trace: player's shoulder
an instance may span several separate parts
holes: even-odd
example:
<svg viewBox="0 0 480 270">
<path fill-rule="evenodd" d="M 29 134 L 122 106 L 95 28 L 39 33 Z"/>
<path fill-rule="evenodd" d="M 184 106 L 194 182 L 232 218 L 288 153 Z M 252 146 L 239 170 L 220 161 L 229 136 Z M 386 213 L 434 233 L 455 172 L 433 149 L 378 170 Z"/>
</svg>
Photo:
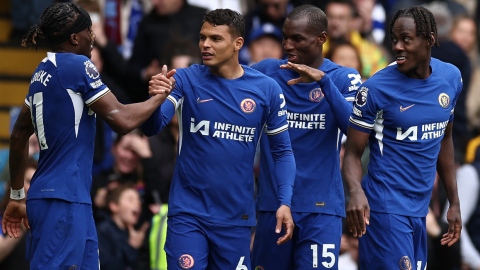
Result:
<svg viewBox="0 0 480 270">
<path fill-rule="evenodd" d="M 342 66 L 333 62 L 325 57 L 324 62 L 320 68 L 320 70 L 324 71 L 325 73 L 329 74 L 330 78 L 334 79 L 338 77 L 343 79 L 343 77 L 349 78 L 348 77 L 349 74 L 354 74 L 356 75 L 360 73 L 355 69 L 350 67 L 348 67 Z"/>
<path fill-rule="evenodd" d="M 272 72 L 278 71 L 280 69 L 280 65 L 288 63 L 287 62 L 287 60 L 283 60 L 268 58 L 269 59 L 265 59 L 257 63 L 252 65 L 251 68 L 259 71 L 265 74 Z"/>
<path fill-rule="evenodd" d="M 279 87 L 276 81 L 262 72 L 250 67 L 246 66 L 242 66 L 245 72 L 244 77 L 245 81 L 246 81 L 257 88 L 258 88 L 263 91 L 271 89 L 272 87 L 275 88 Z"/>
<path fill-rule="evenodd" d="M 458 82 L 462 80 L 461 72 L 460 71 L 457 67 L 450 63 L 444 62 L 438 59 L 432 57 L 431 60 L 431 64 L 433 72 L 436 76 L 444 81 L 448 84 L 455 88 L 458 83 Z"/>
<path fill-rule="evenodd" d="M 195 81 L 200 82 L 198 81 L 202 81 L 205 79 L 211 74 L 208 67 L 204 65 L 194 64 L 189 67 L 176 69 L 176 74 L 173 76 L 179 77 L 185 80 Z"/>
</svg>

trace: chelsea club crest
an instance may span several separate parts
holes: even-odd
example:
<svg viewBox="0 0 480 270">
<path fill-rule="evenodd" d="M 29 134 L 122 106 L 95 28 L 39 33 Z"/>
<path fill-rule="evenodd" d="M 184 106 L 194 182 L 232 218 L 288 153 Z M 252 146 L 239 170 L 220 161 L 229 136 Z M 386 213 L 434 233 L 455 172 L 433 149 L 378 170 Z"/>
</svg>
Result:
<svg viewBox="0 0 480 270">
<path fill-rule="evenodd" d="M 412 265 L 410 260 L 408 256 L 404 256 L 400 259 L 399 264 L 399 268 L 402 270 L 410 270 L 412 269 Z"/>
<path fill-rule="evenodd" d="M 439 104 L 444 108 L 448 108 L 448 107 L 450 104 L 450 99 L 448 95 L 444 93 L 441 93 L 439 96 L 438 101 L 439 99 Z"/>
<path fill-rule="evenodd" d="M 323 99 L 324 95 L 321 90 L 321 88 L 314 88 L 309 94 L 309 99 L 313 102 L 319 102 Z"/>
</svg>

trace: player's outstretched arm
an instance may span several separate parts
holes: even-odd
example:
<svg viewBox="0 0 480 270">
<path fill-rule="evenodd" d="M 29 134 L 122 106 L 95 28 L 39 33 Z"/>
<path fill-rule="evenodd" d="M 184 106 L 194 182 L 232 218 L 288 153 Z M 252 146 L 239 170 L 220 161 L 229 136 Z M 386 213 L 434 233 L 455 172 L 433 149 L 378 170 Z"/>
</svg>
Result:
<svg viewBox="0 0 480 270">
<path fill-rule="evenodd" d="M 109 93 L 92 104 L 90 107 L 94 112 L 100 115 L 114 131 L 121 134 L 125 134 L 138 127 L 149 118 L 154 111 L 164 102 L 171 90 L 171 86 L 170 86 L 157 92 L 160 93 L 144 102 L 124 105 L 120 103 L 112 93 Z M 152 81 L 161 76 L 165 76 L 163 74 L 159 74 L 152 77 Z M 166 67 L 164 71 L 166 75 Z"/>
<path fill-rule="evenodd" d="M 281 68 L 295 70 L 301 77 L 287 81 L 287 84 L 291 85 L 299 83 L 308 83 L 317 82 L 322 90 L 326 99 L 333 111 L 338 124 L 342 132 L 345 134 L 347 133 L 349 119 L 352 109 L 352 104 L 346 100 L 337 87 L 331 80 L 327 74 L 322 71 L 305 65 L 301 65 L 288 62 L 287 64 L 281 65 Z M 362 80 L 358 80 L 358 87 Z M 361 76 L 358 73 L 353 75 Z M 346 76 L 345 79 L 349 79 Z"/>
<path fill-rule="evenodd" d="M 11 136 L 11 141 L 9 155 L 9 163 L 11 183 L 12 190 L 23 190 L 24 186 L 24 179 L 26 162 L 28 155 L 28 140 L 34 131 L 29 108 L 24 104 L 15 123 Z M 19 194 L 11 194 L 11 198 L 5 211 L 2 222 L 2 230 L 4 234 L 7 234 L 11 237 L 20 238 L 20 225 L 23 220 L 25 226 L 29 228 L 26 212 L 25 197 L 23 192 L 23 198 L 15 196 Z"/>
<path fill-rule="evenodd" d="M 352 232 L 355 237 L 360 237 L 366 233 L 366 225 L 369 225 L 370 211 L 368 201 L 361 186 L 362 172 L 361 157 L 364 151 L 369 135 L 368 133 L 362 132 L 349 126 L 343 164 L 343 174 L 349 187 L 351 198 L 346 211 L 348 228 L 350 232 Z"/>
<path fill-rule="evenodd" d="M 447 220 L 449 224 L 448 232 L 442 236 L 441 244 L 451 246 L 459 240 L 462 227 L 460 208 L 460 204 L 458 196 L 457 183 L 455 174 L 454 151 L 452 137 L 453 122 L 450 122 L 446 128 L 444 136 L 441 142 L 441 146 L 437 162 L 437 171 L 447 194 L 450 205 L 447 214 Z"/>
</svg>

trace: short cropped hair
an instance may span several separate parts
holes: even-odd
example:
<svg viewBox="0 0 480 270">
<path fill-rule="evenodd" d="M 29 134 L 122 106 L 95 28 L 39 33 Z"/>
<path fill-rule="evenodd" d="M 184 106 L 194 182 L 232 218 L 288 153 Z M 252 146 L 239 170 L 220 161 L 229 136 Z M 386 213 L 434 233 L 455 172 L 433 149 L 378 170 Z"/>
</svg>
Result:
<svg viewBox="0 0 480 270">
<path fill-rule="evenodd" d="M 389 32 L 392 37 L 393 33 L 392 29 L 394 24 L 398 18 L 412 18 L 415 23 L 417 32 L 417 36 L 423 35 L 428 41 L 432 42 L 431 38 L 431 34 L 433 34 L 435 41 L 432 45 L 435 47 L 439 46 L 437 35 L 437 27 L 434 15 L 427 9 L 421 6 L 414 6 L 416 7 L 411 7 L 398 10 L 394 16 L 391 21 L 390 26 Z"/>
<path fill-rule="evenodd" d="M 245 32 L 245 22 L 243 16 L 239 13 L 235 11 L 228 9 L 216 9 L 214 10 L 205 12 L 203 22 L 207 22 L 215 26 L 220 25 L 226 25 L 229 27 L 230 31 L 229 31 L 233 38 L 241 37 L 244 38 Z"/>
<path fill-rule="evenodd" d="M 324 12 L 319 8 L 315 6 L 311 5 L 301 5 L 293 10 L 288 14 L 286 19 L 293 20 L 298 20 L 302 19 L 307 18 L 308 22 L 308 26 L 314 28 L 317 35 L 325 31 L 326 32 L 328 28 L 328 21 L 326 16 Z"/>
</svg>

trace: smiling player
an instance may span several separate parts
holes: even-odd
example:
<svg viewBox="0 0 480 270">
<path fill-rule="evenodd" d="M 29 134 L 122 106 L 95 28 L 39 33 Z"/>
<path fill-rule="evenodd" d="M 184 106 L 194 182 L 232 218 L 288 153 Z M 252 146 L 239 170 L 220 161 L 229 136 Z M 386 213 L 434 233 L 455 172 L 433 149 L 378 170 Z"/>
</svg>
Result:
<svg viewBox="0 0 480 270">
<path fill-rule="evenodd" d="M 167 236 L 165 246 L 167 257 L 168 269 L 230 269 L 245 270 L 250 269 L 250 244 L 251 226 L 255 225 L 255 209 L 253 197 L 253 164 L 255 152 L 263 128 L 269 140 L 275 166 L 274 174 L 277 178 L 277 184 L 274 188 L 279 195 L 276 211 L 277 224 L 272 224 L 269 229 L 279 234 L 283 223 L 286 235 L 271 241 L 281 244 L 289 240 L 293 231 L 290 204 L 295 172 L 295 163 L 287 130 L 285 99 L 279 86 L 271 79 L 259 72 L 239 64 L 238 53 L 243 45 L 244 21 L 241 14 L 227 9 L 217 9 L 205 14 L 199 44 L 204 65 L 194 65 L 188 68 L 177 70 L 174 76 L 175 87 L 168 100 L 142 127 L 145 134 L 153 135 L 166 125 L 177 111 L 180 130 L 178 146 L 178 154 L 169 199 Z M 150 86 L 150 94 L 169 84 L 162 81 Z"/>
<path fill-rule="evenodd" d="M 446 190 L 450 205 L 447 217 L 449 225 L 448 231 L 441 240 L 442 245 L 452 245 L 458 241 L 462 227 L 455 175 L 452 135 L 453 115 L 455 104 L 463 86 L 459 70 L 452 65 L 440 61 L 431 57 L 431 48 L 438 45 L 436 24 L 432 13 L 423 7 L 413 7 L 400 10 L 394 16 L 390 25 L 390 34 L 396 62 L 378 72 L 363 84 L 357 95 L 349 125 L 344 164 L 344 175 L 350 188 L 351 199 L 347 209 L 347 219 L 349 230 L 356 236 L 360 237 L 360 269 L 426 269 L 427 253 L 426 215 L 436 173 L 437 171 Z M 370 143 L 370 161 L 367 174 L 362 181 L 361 156 L 368 139 Z"/>
</svg>

